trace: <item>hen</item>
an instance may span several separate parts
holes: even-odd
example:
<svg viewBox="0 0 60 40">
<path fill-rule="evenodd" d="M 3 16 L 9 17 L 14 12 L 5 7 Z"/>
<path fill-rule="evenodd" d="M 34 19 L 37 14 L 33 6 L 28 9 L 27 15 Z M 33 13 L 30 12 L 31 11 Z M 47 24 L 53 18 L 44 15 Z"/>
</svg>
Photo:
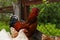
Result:
<svg viewBox="0 0 60 40">
<path fill-rule="evenodd" d="M 27 36 L 24 34 L 24 30 L 26 29 L 22 29 L 18 32 L 18 36 L 14 38 L 12 38 L 9 32 L 8 32 L 4 29 L 3 28 L 0 32 L 0 40 L 28 40 Z M 2 37 L 2 35 L 3 35 L 3 36 Z"/>
<path fill-rule="evenodd" d="M 17 18 L 14 19 L 12 18 L 13 20 L 10 21 L 11 22 L 10 25 L 12 25 L 11 27 L 14 27 L 18 32 L 20 29 L 25 29 L 25 31 L 24 30 L 25 33 L 29 38 L 35 31 L 37 26 L 37 16 L 38 16 L 39 10 L 38 8 L 32 8 L 32 12 L 30 13 L 26 21 L 22 21 L 21 23 L 20 21 L 17 20 Z M 13 23 L 13 20 L 15 20 L 14 23 Z M 13 25 L 11 23 L 13 23 Z M 16 19 L 16 20 L 15 20 Z"/>
</svg>

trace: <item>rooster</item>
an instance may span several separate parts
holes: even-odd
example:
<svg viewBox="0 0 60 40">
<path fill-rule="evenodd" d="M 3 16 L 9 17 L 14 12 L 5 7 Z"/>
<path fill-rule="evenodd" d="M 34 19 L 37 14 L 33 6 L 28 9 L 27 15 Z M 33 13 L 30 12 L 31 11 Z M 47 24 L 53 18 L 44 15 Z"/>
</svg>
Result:
<svg viewBox="0 0 60 40">
<path fill-rule="evenodd" d="M 32 11 L 29 15 L 26 21 L 21 21 L 23 22 L 18 21 L 17 17 L 14 18 L 13 16 L 11 17 L 10 26 L 11 27 L 15 28 L 17 32 L 18 31 L 19 33 L 19 30 L 24 29 L 26 30 L 24 32 L 28 38 L 29 36 L 30 38 L 31 34 L 32 36 L 35 31 L 37 27 L 37 18 L 39 11 L 39 9 L 37 8 L 32 8 Z M 13 23 L 13 21 L 14 19 L 15 21 Z M 12 20 L 12 19 L 13 19 L 13 20 Z"/>
</svg>

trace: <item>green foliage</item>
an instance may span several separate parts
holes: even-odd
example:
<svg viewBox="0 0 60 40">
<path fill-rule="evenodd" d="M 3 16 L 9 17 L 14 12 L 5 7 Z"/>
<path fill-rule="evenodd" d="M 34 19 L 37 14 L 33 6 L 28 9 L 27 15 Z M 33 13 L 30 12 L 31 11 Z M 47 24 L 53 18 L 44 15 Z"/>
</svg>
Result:
<svg viewBox="0 0 60 40">
<path fill-rule="evenodd" d="M 54 36 L 60 36 L 60 29 L 58 29 L 56 28 L 56 24 L 46 23 L 48 24 L 43 25 L 45 24 L 41 24 L 40 27 L 38 24 L 37 28 L 39 31 L 47 35 Z"/>
<path fill-rule="evenodd" d="M 12 13 L 0 13 L 0 30 L 5 29 L 6 29 L 6 31 L 10 32 L 9 22 L 11 14 Z"/>
<path fill-rule="evenodd" d="M 12 13 L 0 13 L 0 21 L 2 21 L 6 23 L 7 24 L 9 24 L 10 17 Z"/>
<path fill-rule="evenodd" d="M 0 7 L 11 6 L 12 4 L 12 2 L 17 2 L 17 0 L 0 0 Z"/>
<path fill-rule="evenodd" d="M 51 3 L 47 4 L 43 4 L 33 5 L 29 8 L 36 7 L 40 9 L 40 12 L 38 16 L 38 22 L 43 23 L 58 23 L 59 22 L 60 24 L 60 3 Z"/>
<path fill-rule="evenodd" d="M 6 25 L 6 23 L 1 21 L 0 22 L 0 30 L 5 29 L 6 29 L 6 31 L 10 32 L 10 30 L 9 25 Z"/>
</svg>

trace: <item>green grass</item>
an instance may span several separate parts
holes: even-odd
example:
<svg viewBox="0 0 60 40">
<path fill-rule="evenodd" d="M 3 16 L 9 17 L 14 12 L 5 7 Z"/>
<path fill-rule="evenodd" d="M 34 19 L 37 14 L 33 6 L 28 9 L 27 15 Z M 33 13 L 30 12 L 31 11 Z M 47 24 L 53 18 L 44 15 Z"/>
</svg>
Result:
<svg viewBox="0 0 60 40">
<path fill-rule="evenodd" d="M 56 24 L 52 24 L 48 23 L 47 24 L 43 25 L 45 24 L 37 25 L 38 26 L 37 29 L 43 33 L 47 35 L 54 36 L 60 36 L 60 29 L 56 28 Z"/>
</svg>

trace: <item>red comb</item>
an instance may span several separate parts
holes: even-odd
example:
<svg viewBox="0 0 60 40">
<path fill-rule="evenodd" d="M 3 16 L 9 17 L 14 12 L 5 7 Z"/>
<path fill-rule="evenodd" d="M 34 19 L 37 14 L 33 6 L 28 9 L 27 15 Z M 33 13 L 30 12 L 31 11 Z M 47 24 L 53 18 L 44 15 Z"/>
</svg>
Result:
<svg viewBox="0 0 60 40">
<path fill-rule="evenodd" d="M 39 9 L 37 8 L 32 8 L 32 11 L 39 11 Z"/>
<path fill-rule="evenodd" d="M 38 15 L 39 9 L 37 8 L 32 8 L 32 10 L 33 14 L 37 16 Z"/>
</svg>

